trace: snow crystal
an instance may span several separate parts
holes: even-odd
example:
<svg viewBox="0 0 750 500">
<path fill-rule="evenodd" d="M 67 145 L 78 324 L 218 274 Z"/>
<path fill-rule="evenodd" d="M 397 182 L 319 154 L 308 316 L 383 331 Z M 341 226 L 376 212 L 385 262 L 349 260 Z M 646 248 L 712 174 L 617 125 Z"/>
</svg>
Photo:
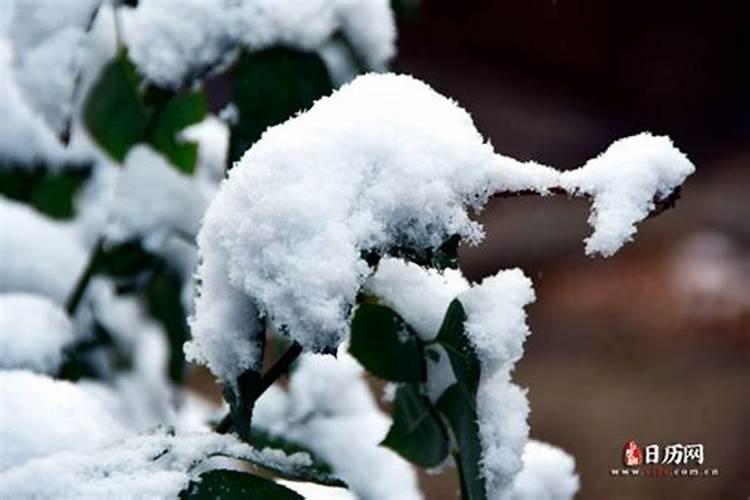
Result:
<svg viewBox="0 0 750 500">
<path fill-rule="evenodd" d="M 303 444 L 332 466 L 334 473 L 343 479 L 357 498 L 381 498 L 410 500 L 421 498 L 415 473 L 407 462 L 390 450 L 379 445 L 387 433 L 391 423 L 391 419 L 380 411 L 362 376 L 362 368 L 341 349 L 337 359 L 329 356 L 303 355 L 291 377 L 288 394 L 277 387 L 264 394 L 257 403 L 253 423 L 260 428 Z"/>
<path fill-rule="evenodd" d="M 47 296 L 61 304 L 66 301 L 88 260 L 88 252 L 79 240 L 73 224 L 54 221 L 43 216 L 27 206 L 0 198 L 0 234 L 2 238 L 0 249 L 0 292 L 24 292 Z"/>
<path fill-rule="evenodd" d="M 344 34 L 370 69 L 382 70 L 395 51 L 395 21 L 387 0 L 365 0 L 354 2 L 347 0 L 321 0 L 302 2 L 271 0 L 246 0 L 242 1 L 216 0 L 208 2 L 201 0 L 182 0 L 178 2 L 166 2 L 159 0 L 142 0 L 135 9 L 123 11 L 123 27 L 130 55 L 139 70 L 151 80 L 165 87 L 177 87 L 188 79 L 226 60 L 238 45 L 254 51 L 274 46 L 283 46 L 309 51 L 317 50 L 338 31 Z"/>
<path fill-rule="evenodd" d="M 0 443 L 0 471 L 13 466 L 19 466 L 36 457 L 41 457 L 60 450 L 88 450 L 119 439 L 123 434 L 124 430 L 101 403 L 76 385 L 69 382 L 55 380 L 26 371 L 0 371 Z M 0 490 L 7 494 L 9 490 L 0 485 Z M 31 481 L 30 487 L 38 481 Z"/>
<path fill-rule="evenodd" d="M 603 153 L 576 170 L 560 174 L 560 185 L 569 192 L 593 196 L 592 213 L 589 220 L 595 231 L 586 241 L 586 254 L 598 253 L 608 257 L 613 254 L 626 242 L 631 240 L 636 231 L 635 223 L 644 219 L 654 207 L 654 197 L 660 200 L 670 195 L 696 169 L 687 157 L 674 146 L 668 137 L 643 133 L 616 141 Z"/>
<path fill-rule="evenodd" d="M 55 374 L 63 361 L 63 349 L 75 340 L 74 328 L 65 311 L 47 297 L 18 293 L 0 294 L 0 369 L 24 369 L 51 374 Z"/>
<path fill-rule="evenodd" d="M 511 500 L 572 500 L 579 487 L 579 479 L 575 472 L 575 461 L 572 457 L 560 449 L 542 442 L 530 440 L 524 449 L 523 456 L 523 469 L 516 477 L 510 493 L 507 498 Z"/>
<path fill-rule="evenodd" d="M 176 434 L 164 429 L 152 433 L 132 437 L 118 443 L 85 452 L 75 451 L 63 451 L 16 466 L 0 473 L 0 491 L 13 498 L 69 498 L 73 499 L 128 498 L 173 499 L 198 475 L 197 466 L 210 456 L 219 454 L 254 461 L 273 462 L 276 467 L 290 469 L 309 464 L 310 456 L 301 452 L 288 456 L 281 453 L 269 454 L 255 450 L 232 436 L 212 433 L 190 433 Z"/>
</svg>

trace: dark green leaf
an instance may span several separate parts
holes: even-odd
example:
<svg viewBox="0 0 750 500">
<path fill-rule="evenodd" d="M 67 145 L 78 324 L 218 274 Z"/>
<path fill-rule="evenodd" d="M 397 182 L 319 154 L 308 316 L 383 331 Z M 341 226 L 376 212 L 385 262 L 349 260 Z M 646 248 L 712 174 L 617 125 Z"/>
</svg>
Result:
<svg viewBox="0 0 750 500">
<path fill-rule="evenodd" d="M 52 218 L 59 219 L 68 219 L 73 217 L 75 196 L 90 174 L 90 168 L 73 167 L 57 172 L 52 172 L 40 165 L 38 168 L 16 167 L 7 165 L 0 168 L 0 194 L 8 198 L 28 204 L 40 212 Z"/>
<path fill-rule="evenodd" d="M 261 449 L 268 448 L 280 450 L 289 455 L 300 452 L 308 453 L 312 460 L 312 465 L 305 467 L 296 467 L 292 470 L 281 470 L 262 464 L 258 464 L 286 478 L 290 479 L 306 481 L 331 486 L 347 486 L 342 481 L 334 476 L 330 465 L 309 449 L 295 442 L 289 440 L 281 436 L 272 435 L 255 427 L 251 430 L 250 441 L 256 449 Z"/>
<path fill-rule="evenodd" d="M 139 80 L 133 65 L 128 59 L 126 51 L 120 51 L 116 58 L 103 68 L 97 80 L 92 86 L 84 104 L 83 113 L 85 123 L 94 140 L 116 160 L 122 162 L 131 147 L 142 140 L 148 124 L 149 116 L 141 101 L 138 89 Z"/>
<path fill-rule="evenodd" d="M 230 163 L 239 159 L 246 150 L 259 139 L 264 130 L 273 125 L 281 123 L 291 117 L 297 112 L 309 108 L 315 100 L 331 92 L 333 86 L 325 64 L 317 54 L 298 51 L 290 48 L 279 47 L 251 53 L 243 51 L 234 68 L 234 80 L 233 101 L 239 113 L 238 122 L 231 127 L 230 144 L 228 158 Z"/>
<path fill-rule="evenodd" d="M 454 384 L 444 392 L 437 404 L 437 409 L 447 417 L 460 450 L 456 458 L 461 482 L 462 500 L 486 500 L 487 496 L 479 467 L 481 460 L 481 446 L 477 416 L 474 409 L 474 405 L 466 399 L 464 392 L 460 389 L 458 384 Z"/>
<path fill-rule="evenodd" d="M 180 493 L 179 498 L 184 500 L 305 500 L 302 496 L 291 490 L 273 481 L 250 474 L 237 471 L 218 469 L 201 474 L 198 480 L 191 481 L 187 488 Z"/>
<path fill-rule="evenodd" d="M 404 384 L 398 388 L 393 408 L 393 423 L 382 445 L 392 449 L 411 462 L 424 467 L 435 467 L 444 461 L 449 451 L 449 446 L 447 434 L 439 417 L 427 399 L 421 394 L 415 384 Z"/>
<path fill-rule="evenodd" d="M 446 350 L 460 389 L 473 408 L 479 382 L 480 370 L 480 363 L 464 331 L 464 323 L 466 319 L 466 314 L 463 307 L 458 299 L 454 299 L 448 308 L 438 334 L 435 340 Z"/>
<path fill-rule="evenodd" d="M 148 140 L 154 147 L 165 155 L 171 163 L 181 171 L 190 174 L 194 171 L 197 158 L 197 147 L 196 143 L 177 141 L 177 134 L 185 128 L 202 120 L 205 116 L 207 106 L 203 92 L 197 91 L 174 96 L 166 101 L 157 111 L 154 117 L 148 133 Z"/>
<path fill-rule="evenodd" d="M 360 304 L 357 309 L 351 325 L 351 342 L 349 351 L 366 369 L 375 375 L 387 380 L 405 382 L 416 382 L 425 380 L 425 365 L 421 346 L 417 336 L 401 317 L 387 307 L 376 304 Z"/>
<path fill-rule="evenodd" d="M 151 272 L 162 267 L 163 263 L 162 259 L 146 251 L 138 241 L 132 241 L 104 248 L 98 255 L 94 267 L 94 272 L 98 274 L 103 274 L 120 279 L 135 279 L 146 272 Z"/>
<path fill-rule="evenodd" d="M 182 278 L 174 271 L 166 268 L 152 277 L 146 289 L 146 298 L 151 315 L 162 324 L 166 333 L 169 346 L 169 375 L 172 381 L 179 383 L 183 381 L 185 368 L 185 360 L 183 352 L 183 343 L 189 339 L 189 331 L 186 318 L 187 314 L 183 307 L 181 298 L 182 290 Z"/>
</svg>

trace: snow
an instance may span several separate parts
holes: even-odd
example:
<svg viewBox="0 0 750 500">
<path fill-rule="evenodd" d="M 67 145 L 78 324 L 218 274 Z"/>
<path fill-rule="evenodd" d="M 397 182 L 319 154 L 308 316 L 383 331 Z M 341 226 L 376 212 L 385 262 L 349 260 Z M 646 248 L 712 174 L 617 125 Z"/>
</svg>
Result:
<svg viewBox="0 0 750 500">
<path fill-rule="evenodd" d="M 124 430 L 99 401 L 77 386 L 69 382 L 54 380 L 45 376 L 26 371 L 0 371 L 0 443 L 0 470 L 5 470 L 13 466 L 20 466 L 32 459 L 63 450 L 80 450 L 85 452 L 118 439 L 124 435 Z M 0 490 L 7 494 L 9 490 L 0 485 Z M 38 481 L 32 480 L 29 486 L 37 485 Z"/>
<path fill-rule="evenodd" d="M 397 500 L 421 499 L 415 472 L 408 463 L 390 450 L 378 445 L 387 433 L 391 423 L 390 419 L 380 411 L 362 375 L 362 368 L 341 349 L 337 359 L 330 356 L 304 354 L 292 374 L 287 393 L 275 386 L 265 393 L 257 403 L 253 424 L 266 431 L 300 443 L 308 448 L 332 466 L 335 474 L 343 479 L 357 498 L 385 498 Z"/>
<path fill-rule="evenodd" d="M 58 134 L 64 131 L 73 111 L 74 91 L 79 74 L 88 57 L 87 50 L 83 43 L 87 28 L 101 0 L 70 0 L 63 12 L 59 8 L 59 2 L 55 0 L 10 0 L 12 11 L 8 32 L 14 51 L 13 71 L 18 88 L 35 116 L 41 115 L 45 125 L 51 129 L 39 136 Z M 73 156 L 70 151 L 66 151 L 64 156 Z M 57 160 L 53 155 L 48 160 Z"/>
<path fill-rule="evenodd" d="M 514 481 L 508 500 L 572 500 L 578 490 L 580 481 L 575 472 L 575 461 L 572 457 L 560 449 L 545 443 L 530 439 L 523 451 L 523 468 Z"/>
<path fill-rule="evenodd" d="M 0 114 L 3 118 L 0 122 L 0 165 L 9 162 L 15 165 L 31 167 L 35 162 L 43 161 L 54 167 L 64 163 L 67 158 L 66 152 L 44 120 L 36 111 L 32 109 L 26 97 L 19 88 L 15 78 L 15 70 L 12 64 L 14 55 L 12 43 L 0 36 L 0 104 Z"/>
<path fill-rule="evenodd" d="M 426 269 L 416 264 L 393 258 L 382 258 L 376 271 L 365 283 L 364 292 L 374 296 L 382 303 L 398 313 L 415 331 L 423 341 L 430 342 L 436 337 L 448 306 L 457 295 L 469 288 L 469 284 L 459 270 L 447 269 L 442 272 L 432 269 Z"/>
<path fill-rule="evenodd" d="M 668 137 L 642 133 L 616 141 L 602 154 L 589 161 L 581 168 L 560 174 L 561 187 L 571 192 L 593 196 L 592 212 L 588 222 L 594 227 L 594 232 L 586 241 L 586 254 L 597 253 L 606 256 L 612 255 L 626 242 L 631 240 L 636 231 L 635 223 L 644 219 L 654 207 L 654 197 L 660 200 L 665 198 L 688 177 L 696 169 L 685 155 L 676 148 Z"/>
<path fill-rule="evenodd" d="M 529 333 L 524 308 L 535 299 L 531 282 L 519 269 L 505 270 L 485 279 L 479 284 L 470 285 L 457 270 L 436 271 L 397 259 L 387 258 L 381 260 L 377 270 L 366 283 L 365 291 L 402 315 L 423 339 L 428 342 L 434 339 L 450 302 L 457 297 L 466 311 L 465 332 L 480 362 L 481 372 L 477 398 L 477 412 L 482 452 L 480 467 L 490 498 L 501 498 L 523 465 L 521 457 L 528 434 L 528 402 L 524 391 L 510 382 L 510 374 L 515 363 L 523 355 L 523 342 Z M 447 354 L 443 348 L 432 345 L 427 347 L 440 354 L 437 361 L 428 355 L 426 390 L 431 401 L 437 401 L 442 393 L 456 381 Z"/>
<path fill-rule="evenodd" d="M 500 498 L 522 467 L 521 454 L 526 443 L 529 428 L 526 420 L 529 409 L 525 391 L 510 382 L 510 373 L 515 363 L 523 355 L 523 343 L 529 332 L 524 307 L 535 300 L 531 282 L 518 268 L 499 272 L 458 296 L 465 310 L 467 318 L 464 324 L 465 332 L 481 365 L 480 380 L 477 396 L 477 414 L 482 452 L 480 467 L 489 498 Z"/>
<path fill-rule="evenodd" d="M 165 158 L 148 146 L 139 145 L 132 148 L 125 159 L 123 173 L 117 181 L 107 234 L 110 241 L 121 242 L 140 237 L 144 239 L 144 244 L 148 249 L 159 248 L 169 236 L 176 233 L 184 235 L 190 239 L 197 231 L 204 211 L 213 192 L 213 184 L 200 182 L 197 178 L 183 174 L 169 164 Z"/>
<path fill-rule="evenodd" d="M 207 210 L 198 240 L 202 262 L 198 271 L 200 285 L 193 325 L 194 344 L 187 348 L 192 358 L 207 364 L 222 380 L 231 380 L 258 360 L 226 355 L 245 334 L 240 332 L 247 321 L 248 303 L 307 350 L 318 352 L 333 351 L 348 334 L 348 321 L 358 292 L 372 270 L 361 256 L 362 251 L 386 252 L 393 246 L 432 250 L 457 233 L 468 243 L 477 243 L 484 237 L 481 226 L 469 218 L 469 210 L 479 210 L 492 194 L 532 190 L 543 195 L 555 188 L 594 196 L 595 230 L 587 249 L 608 254 L 626 240 L 635 221 L 648 215 L 654 196 L 667 196 L 693 166 L 665 139 L 642 135 L 618 141 L 606 153 L 575 171 L 564 173 L 533 162 L 524 163 L 496 154 L 475 128 L 469 115 L 453 102 L 437 94 L 425 84 L 407 76 L 370 74 L 360 77 L 331 96 L 320 100 L 307 112 L 267 131 L 231 172 Z M 250 355 L 257 355 L 245 340 L 242 349 Z M 622 203 L 624 210 L 618 212 L 612 203 Z M 233 311 L 229 316 L 216 317 L 222 311 Z"/>
<path fill-rule="evenodd" d="M 292 0 L 247 0 L 241 1 L 219 0 L 185 0 L 169 2 L 158 0 L 142 0 L 135 9 L 122 11 L 124 37 L 130 50 L 130 55 L 140 72 L 159 85 L 173 88 L 217 65 L 227 62 L 235 48 L 240 47 L 255 51 L 274 46 L 283 46 L 308 51 L 316 51 L 338 32 L 343 33 L 370 69 L 382 70 L 395 53 L 395 21 L 387 0 L 317 0 L 300 3 Z"/>
<path fill-rule="evenodd" d="M 24 369 L 51 374 L 55 374 L 64 360 L 63 349 L 75 340 L 74 327 L 67 315 L 58 305 L 46 297 L 20 293 L 0 294 L 0 369 Z"/>
<path fill-rule="evenodd" d="M 467 319 L 464 325 L 466 333 L 481 363 L 483 372 L 492 373 L 511 367 L 523 354 L 523 342 L 529 333 L 524 307 L 536 300 L 531 281 L 518 269 L 499 271 L 496 275 L 485 278 L 482 282 L 459 295 L 459 299 L 465 310 Z"/>
<path fill-rule="evenodd" d="M 26 206 L 0 197 L 0 234 L 2 238 L 0 249 L 0 292 L 23 292 L 47 296 L 62 305 L 67 299 L 85 266 L 88 260 L 88 251 L 80 241 L 73 224 L 54 221 L 43 216 Z"/>
<path fill-rule="evenodd" d="M 69 498 L 73 499 L 126 498 L 173 499 L 199 474 L 198 466 L 208 458 L 217 454 L 274 464 L 280 468 L 292 469 L 310 464 L 310 455 L 298 453 L 288 456 L 278 451 L 258 451 L 230 436 L 211 433 L 176 433 L 168 429 L 158 429 L 153 432 L 128 438 L 119 442 L 88 451 L 71 450 L 63 451 L 10 468 L 0 473 L 0 489 L 4 494 L 14 498 Z"/>
</svg>

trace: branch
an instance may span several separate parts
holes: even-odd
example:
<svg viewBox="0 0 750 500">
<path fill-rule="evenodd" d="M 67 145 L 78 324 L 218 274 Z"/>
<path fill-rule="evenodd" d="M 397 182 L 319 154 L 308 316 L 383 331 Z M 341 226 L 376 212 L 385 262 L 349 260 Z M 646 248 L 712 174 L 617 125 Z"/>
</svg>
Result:
<svg viewBox="0 0 750 500">
<path fill-rule="evenodd" d="M 83 297 L 88 284 L 95 273 L 96 266 L 103 252 L 103 239 L 100 238 L 96 243 L 87 263 L 86 267 L 76 283 L 75 288 L 65 304 L 65 308 L 68 314 L 72 317 L 75 313 L 79 304 Z"/>
<path fill-rule="evenodd" d="M 302 352 L 302 346 L 295 341 L 290 347 L 274 364 L 262 377 L 255 388 L 251 396 L 251 400 L 253 403 L 258 400 L 263 393 L 277 380 L 288 371 L 292 363 L 299 357 Z M 233 424 L 233 420 L 230 412 L 215 426 L 215 432 L 222 434 L 227 433 L 231 428 Z"/>
<path fill-rule="evenodd" d="M 665 211 L 674 207 L 681 194 L 682 186 L 677 186 L 667 197 L 660 199 L 654 198 L 654 208 L 647 217 L 650 218 L 658 215 Z M 516 191 L 504 191 L 493 194 L 491 198 L 512 198 L 524 196 L 543 196 L 545 195 L 535 190 L 527 189 Z M 580 194 L 572 193 L 560 187 L 552 187 L 547 190 L 547 193 L 555 195 L 565 195 L 569 197 L 580 196 Z M 587 195 L 584 195 L 585 198 L 591 198 Z"/>
</svg>

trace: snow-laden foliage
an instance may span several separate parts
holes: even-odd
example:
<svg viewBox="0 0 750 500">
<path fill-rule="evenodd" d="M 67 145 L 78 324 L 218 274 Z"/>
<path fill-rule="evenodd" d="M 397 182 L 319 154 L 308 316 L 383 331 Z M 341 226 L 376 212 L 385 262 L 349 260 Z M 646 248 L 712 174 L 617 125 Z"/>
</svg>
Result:
<svg viewBox="0 0 750 500">
<path fill-rule="evenodd" d="M 0 490 L 13 493 L 16 498 L 31 497 L 53 498 L 62 495 L 67 498 L 88 499 L 111 498 L 175 498 L 198 473 L 197 467 L 212 456 L 220 455 L 240 458 L 274 465 L 278 469 L 292 471 L 296 468 L 308 465 L 311 459 L 304 453 L 296 453 L 288 456 L 281 452 L 270 450 L 257 450 L 231 436 L 209 433 L 187 432 L 182 433 L 160 429 L 153 432 L 131 437 L 94 450 L 78 450 L 71 446 L 46 456 L 29 461 L 25 464 L 8 467 L 0 472 Z M 86 442 L 83 433 L 78 439 Z"/>
<path fill-rule="evenodd" d="M 397 500 L 412 500 L 421 498 L 415 473 L 408 463 L 390 450 L 378 446 L 385 436 L 391 423 L 390 419 L 380 411 L 362 376 L 363 371 L 353 358 L 341 350 L 338 358 L 304 355 L 292 375 L 287 392 L 277 388 L 266 393 L 258 402 L 254 425 L 268 433 L 304 444 L 329 463 L 337 475 L 343 479 L 358 498 L 385 498 Z"/>
<path fill-rule="evenodd" d="M 203 261 L 199 270 L 202 288 L 197 301 L 190 357 L 208 364 L 219 378 L 229 382 L 257 361 L 256 333 L 245 319 L 256 309 L 309 351 L 333 351 L 347 335 L 348 321 L 357 294 L 371 270 L 361 252 L 387 253 L 398 246 L 423 250 L 435 249 L 455 234 L 474 244 L 484 236 L 480 226 L 469 218 L 469 209 L 479 209 L 495 193 L 531 190 L 543 194 L 559 186 L 571 193 L 586 192 L 594 196 L 595 235 L 588 245 L 591 251 L 610 254 L 631 235 L 634 222 L 647 216 L 655 196 L 665 197 L 693 171 L 693 165 L 665 138 L 639 135 L 620 142 L 597 159 L 577 171 L 565 173 L 531 162 L 524 164 L 496 153 L 476 130 L 468 113 L 414 78 L 392 75 L 367 75 L 316 103 L 310 111 L 270 130 L 242 158 L 208 208 L 198 241 Z M 624 210 L 607 210 L 604 204 L 626 197 Z M 632 144 L 643 144 L 651 152 L 643 158 L 625 153 L 639 149 Z M 617 174 L 620 170 L 632 170 L 633 176 Z M 648 182 L 640 179 L 646 169 Z"/>
</svg>

